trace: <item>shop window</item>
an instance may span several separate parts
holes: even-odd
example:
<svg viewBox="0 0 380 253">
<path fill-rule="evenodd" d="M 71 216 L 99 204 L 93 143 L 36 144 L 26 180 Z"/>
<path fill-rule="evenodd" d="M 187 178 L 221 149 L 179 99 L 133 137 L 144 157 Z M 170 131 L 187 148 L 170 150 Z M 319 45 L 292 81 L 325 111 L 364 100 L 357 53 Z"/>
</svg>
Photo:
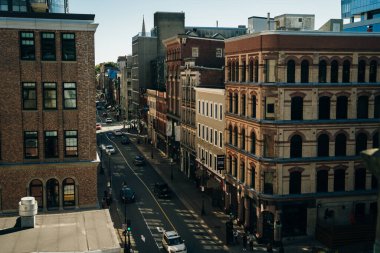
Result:
<svg viewBox="0 0 380 253">
<path fill-rule="evenodd" d="M 295 135 L 291 138 L 290 143 L 290 158 L 298 158 L 302 157 L 302 140 L 301 136 L 297 135 Z"/>
<path fill-rule="evenodd" d="M 334 191 L 345 191 L 345 170 L 343 169 L 338 169 L 334 170 Z"/>
<path fill-rule="evenodd" d="M 348 111 L 348 98 L 345 96 L 340 96 L 337 98 L 336 107 L 336 118 L 339 119 L 347 119 Z"/>
<path fill-rule="evenodd" d="M 291 98 L 291 120 L 303 120 L 303 98 L 298 96 Z"/>
<path fill-rule="evenodd" d="M 329 138 L 327 134 L 321 134 L 318 138 L 318 145 L 317 156 L 320 157 L 325 157 L 329 156 Z"/>
<path fill-rule="evenodd" d="M 341 133 L 337 135 L 335 139 L 335 156 L 346 156 L 346 145 L 347 139 L 345 134 Z"/>
</svg>

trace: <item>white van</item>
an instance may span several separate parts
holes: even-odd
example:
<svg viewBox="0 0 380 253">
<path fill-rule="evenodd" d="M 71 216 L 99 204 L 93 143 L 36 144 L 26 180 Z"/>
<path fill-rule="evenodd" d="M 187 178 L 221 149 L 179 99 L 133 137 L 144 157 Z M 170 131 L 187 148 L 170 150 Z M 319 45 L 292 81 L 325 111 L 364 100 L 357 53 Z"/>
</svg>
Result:
<svg viewBox="0 0 380 253">
<path fill-rule="evenodd" d="M 169 253 L 187 253 L 187 249 L 184 242 L 181 238 L 176 231 L 165 231 L 163 232 L 162 245 L 164 250 Z"/>
</svg>

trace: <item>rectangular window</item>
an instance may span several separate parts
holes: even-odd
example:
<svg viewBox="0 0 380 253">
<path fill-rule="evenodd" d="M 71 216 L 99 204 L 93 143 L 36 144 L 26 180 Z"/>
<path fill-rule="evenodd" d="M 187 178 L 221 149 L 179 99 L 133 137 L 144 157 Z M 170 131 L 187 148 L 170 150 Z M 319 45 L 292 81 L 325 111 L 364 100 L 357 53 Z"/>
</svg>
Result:
<svg viewBox="0 0 380 253">
<path fill-rule="evenodd" d="M 63 92 L 64 98 L 63 96 L 64 104 L 64 108 L 67 109 L 76 109 L 77 107 L 77 96 L 76 83 L 63 83 Z"/>
<path fill-rule="evenodd" d="M 202 101 L 202 115 L 206 114 L 205 113 L 205 103 L 206 102 Z"/>
<path fill-rule="evenodd" d="M 199 57 L 199 51 L 198 47 L 192 47 L 192 57 Z"/>
<path fill-rule="evenodd" d="M 201 102 L 202 101 L 198 100 L 198 114 L 202 113 L 201 112 Z"/>
<path fill-rule="evenodd" d="M 213 115 L 213 103 L 210 102 L 210 116 L 212 119 Z"/>
<path fill-rule="evenodd" d="M 210 142 L 212 145 L 213 141 L 213 130 L 214 129 L 210 128 Z"/>
<path fill-rule="evenodd" d="M 55 37 L 55 35 L 54 33 L 50 33 L 44 32 L 42 33 L 41 34 L 41 58 L 42 60 L 51 61 L 55 61 L 56 59 Z"/>
<path fill-rule="evenodd" d="M 214 145 L 217 146 L 218 144 L 218 132 L 216 129 L 214 132 L 214 138 L 215 136 L 214 141 Z"/>
<path fill-rule="evenodd" d="M 208 153 L 209 152 L 205 151 L 205 163 L 206 167 L 208 163 Z"/>
<path fill-rule="evenodd" d="M 198 136 L 200 139 L 201 135 L 201 127 L 199 122 L 198 124 Z"/>
<path fill-rule="evenodd" d="M 222 132 L 219 132 L 219 147 L 222 148 L 223 146 L 223 136 Z"/>
<path fill-rule="evenodd" d="M 65 131 L 64 137 L 65 139 L 65 156 L 68 157 L 73 157 L 78 156 L 78 140 L 77 131 L 73 130 L 69 131 Z"/>
<path fill-rule="evenodd" d="M 45 143 L 44 141 L 45 147 L 45 158 L 51 158 L 58 157 L 58 138 L 57 131 L 46 131 L 45 134 Z"/>
<path fill-rule="evenodd" d="M 62 36 L 62 61 L 75 61 L 76 59 L 76 51 L 75 34 L 73 33 L 63 33 Z"/>
<path fill-rule="evenodd" d="M 205 137 L 205 127 L 206 126 L 202 125 L 202 139 L 206 138 Z"/>
<path fill-rule="evenodd" d="M 209 133 L 207 132 L 209 132 L 209 128 L 207 126 L 206 129 L 206 141 L 208 141 L 208 137 Z"/>
<path fill-rule="evenodd" d="M 214 104 L 215 110 L 214 114 L 214 118 L 217 119 L 218 117 L 218 104 Z"/>
<path fill-rule="evenodd" d="M 21 60 L 35 60 L 35 48 L 34 33 L 32 32 L 20 32 L 20 54 Z"/>
<path fill-rule="evenodd" d="M 0 11 L 8 11 L 8 0 L 0 0 Z"/>
<path fill-rule="evenodd" d="M 44 91 L 43 92 L 44 105 L 44 109 L 57 109 L 57 90 L 56 83 L 44 83 L 43 86 Z"/>
<path fill-rule="evenodd" d="M 206 116 L 208 116 L 209 109 L 209 105 L 207 101 L 206 102 L 205 106 L 206 104 Z"/>
<path fill-rule="evenodd" d="M 222 120 L 223 120 L 223 106 L 224 105 L 220 104 L 220 108 L 219 112 L 220 114 L 219 119 Z"/>
<path fill-rule="evenodd" d="M 223 48 L 216 48 L 216 57 L 218 58 L 222 58 L 223 56 Z"/>
<path fill-rule="evenodd" d="M 215 154 L 214 159 L 214 170 L 217 170 L 217 157 Z M 220 172 L 219 171 L 219 173 L 220 173 Z"/>
<path fill-rule="evenodd" d="M 212 164 L 213 156 L 210 152 L 209 157 L 209 167 L 213 168 L 212 167 Z"/>
<path fill-rule="evenodd" d="M 13 0 L 12 3 L 13 4 L 12 7 L 12 11 L 17 12 L 27 12 L 27 4 L 26 0 Z"/>
<path fill-rule="evenodd" d="M 28 131 L 24 132 L 24 157 L 27 159 L 34 159 L 38 158 L 38 136 L 37 131 Z"/>
<path fill-rule="evenodd" d="M 34 83 L 24 83 L 22 84 L 23 102 L 23 109 L 26 110 L 36 110 L 37 108 L 37 103 L 36 88 L 36 84 Z"/>
</svg>

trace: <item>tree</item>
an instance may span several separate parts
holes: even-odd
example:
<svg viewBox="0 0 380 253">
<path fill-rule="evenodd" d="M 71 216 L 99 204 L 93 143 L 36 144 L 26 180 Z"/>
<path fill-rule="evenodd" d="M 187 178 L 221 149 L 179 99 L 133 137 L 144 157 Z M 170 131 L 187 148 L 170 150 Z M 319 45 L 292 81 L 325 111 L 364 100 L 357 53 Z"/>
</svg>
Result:
<svg viewBox="0 0 380 253">
<path fill-rule="evenodd" d="M 102 64 L 106 67 L 109 67 L 118 68 L 118 67 L 117 63 L 113 62 L 106 62 L 102 63 L 95 65 L 95 73 L 98 74 L 100 73 L 100 67 Z"/>
</svg>

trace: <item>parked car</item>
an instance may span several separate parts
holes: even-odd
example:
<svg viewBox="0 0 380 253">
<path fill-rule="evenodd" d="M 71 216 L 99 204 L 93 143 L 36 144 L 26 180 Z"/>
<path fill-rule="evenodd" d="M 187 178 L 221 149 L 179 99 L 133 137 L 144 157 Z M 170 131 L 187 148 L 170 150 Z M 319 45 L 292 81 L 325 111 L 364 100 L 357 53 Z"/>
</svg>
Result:
<svg viewBox="0 0 380 253">
<path fill-rule="evenodd" d="M 122 136 L 123 134 L 121 130 L 114 130 L 113 133 L 115 136 Z"/>
<path fill-rule="evenodd" d="M 96 130 L 101 130 L 102 128 L 101 124 L 100 123 L 96 123 Z"/>
<path fill-rule="evenodd" d="M 163 249 L 167 252 L 174 252 L 187 253 L 187 249 L 184 242 L 176 231 L 165 231 L 163 232 L 162 243 Z"/>
<path fill-rule="evenodd" d="M 170 190 L 169 186 L 165 183 L 161 183 L 157 182 L 154 186 L 154 191 L 155 195 L 159 198 L 169 198 L 171 197 Z"/>
<path fill-rule="evenodd" d="M 123 185 L 120 191 L 120 200 L 125 203 L 135 202 L 135 192 L 129 187 L 125 185 Z"/>
<path fill-rule="evenodd" d="M 103 112 L 102 115 L 103 117 L 107 117 L 108 116 L 107 112 Z"/>
<path fill-rule="evenodd" d="M 113 145 L 106 145 L 106 149 L 105 147 L 106 152 L 108 152 L 112 154 L 115 154 L 116 152 L 115 147 L 114 149 Z"/>
<path fill-rule="evenodd" d="M 135 155 L 134 163 L 133 161 L 134 165 L 138 166 L 140 165 L 144 165 L 145 162 L 144 157 L 137 155 L 136 157 Z"/>
<path fill-rule="evenodd" d="M 130 143 L 130 141 L 128 137 L 123 137 L 121 141 L 121 144 L 126 145 Z"/>
<path fill-rule="evenodd" d="M 112 123 L 112 121 L 113 123 L 112 118 L 106 118 L 106 123 Z"/>
</svg>

